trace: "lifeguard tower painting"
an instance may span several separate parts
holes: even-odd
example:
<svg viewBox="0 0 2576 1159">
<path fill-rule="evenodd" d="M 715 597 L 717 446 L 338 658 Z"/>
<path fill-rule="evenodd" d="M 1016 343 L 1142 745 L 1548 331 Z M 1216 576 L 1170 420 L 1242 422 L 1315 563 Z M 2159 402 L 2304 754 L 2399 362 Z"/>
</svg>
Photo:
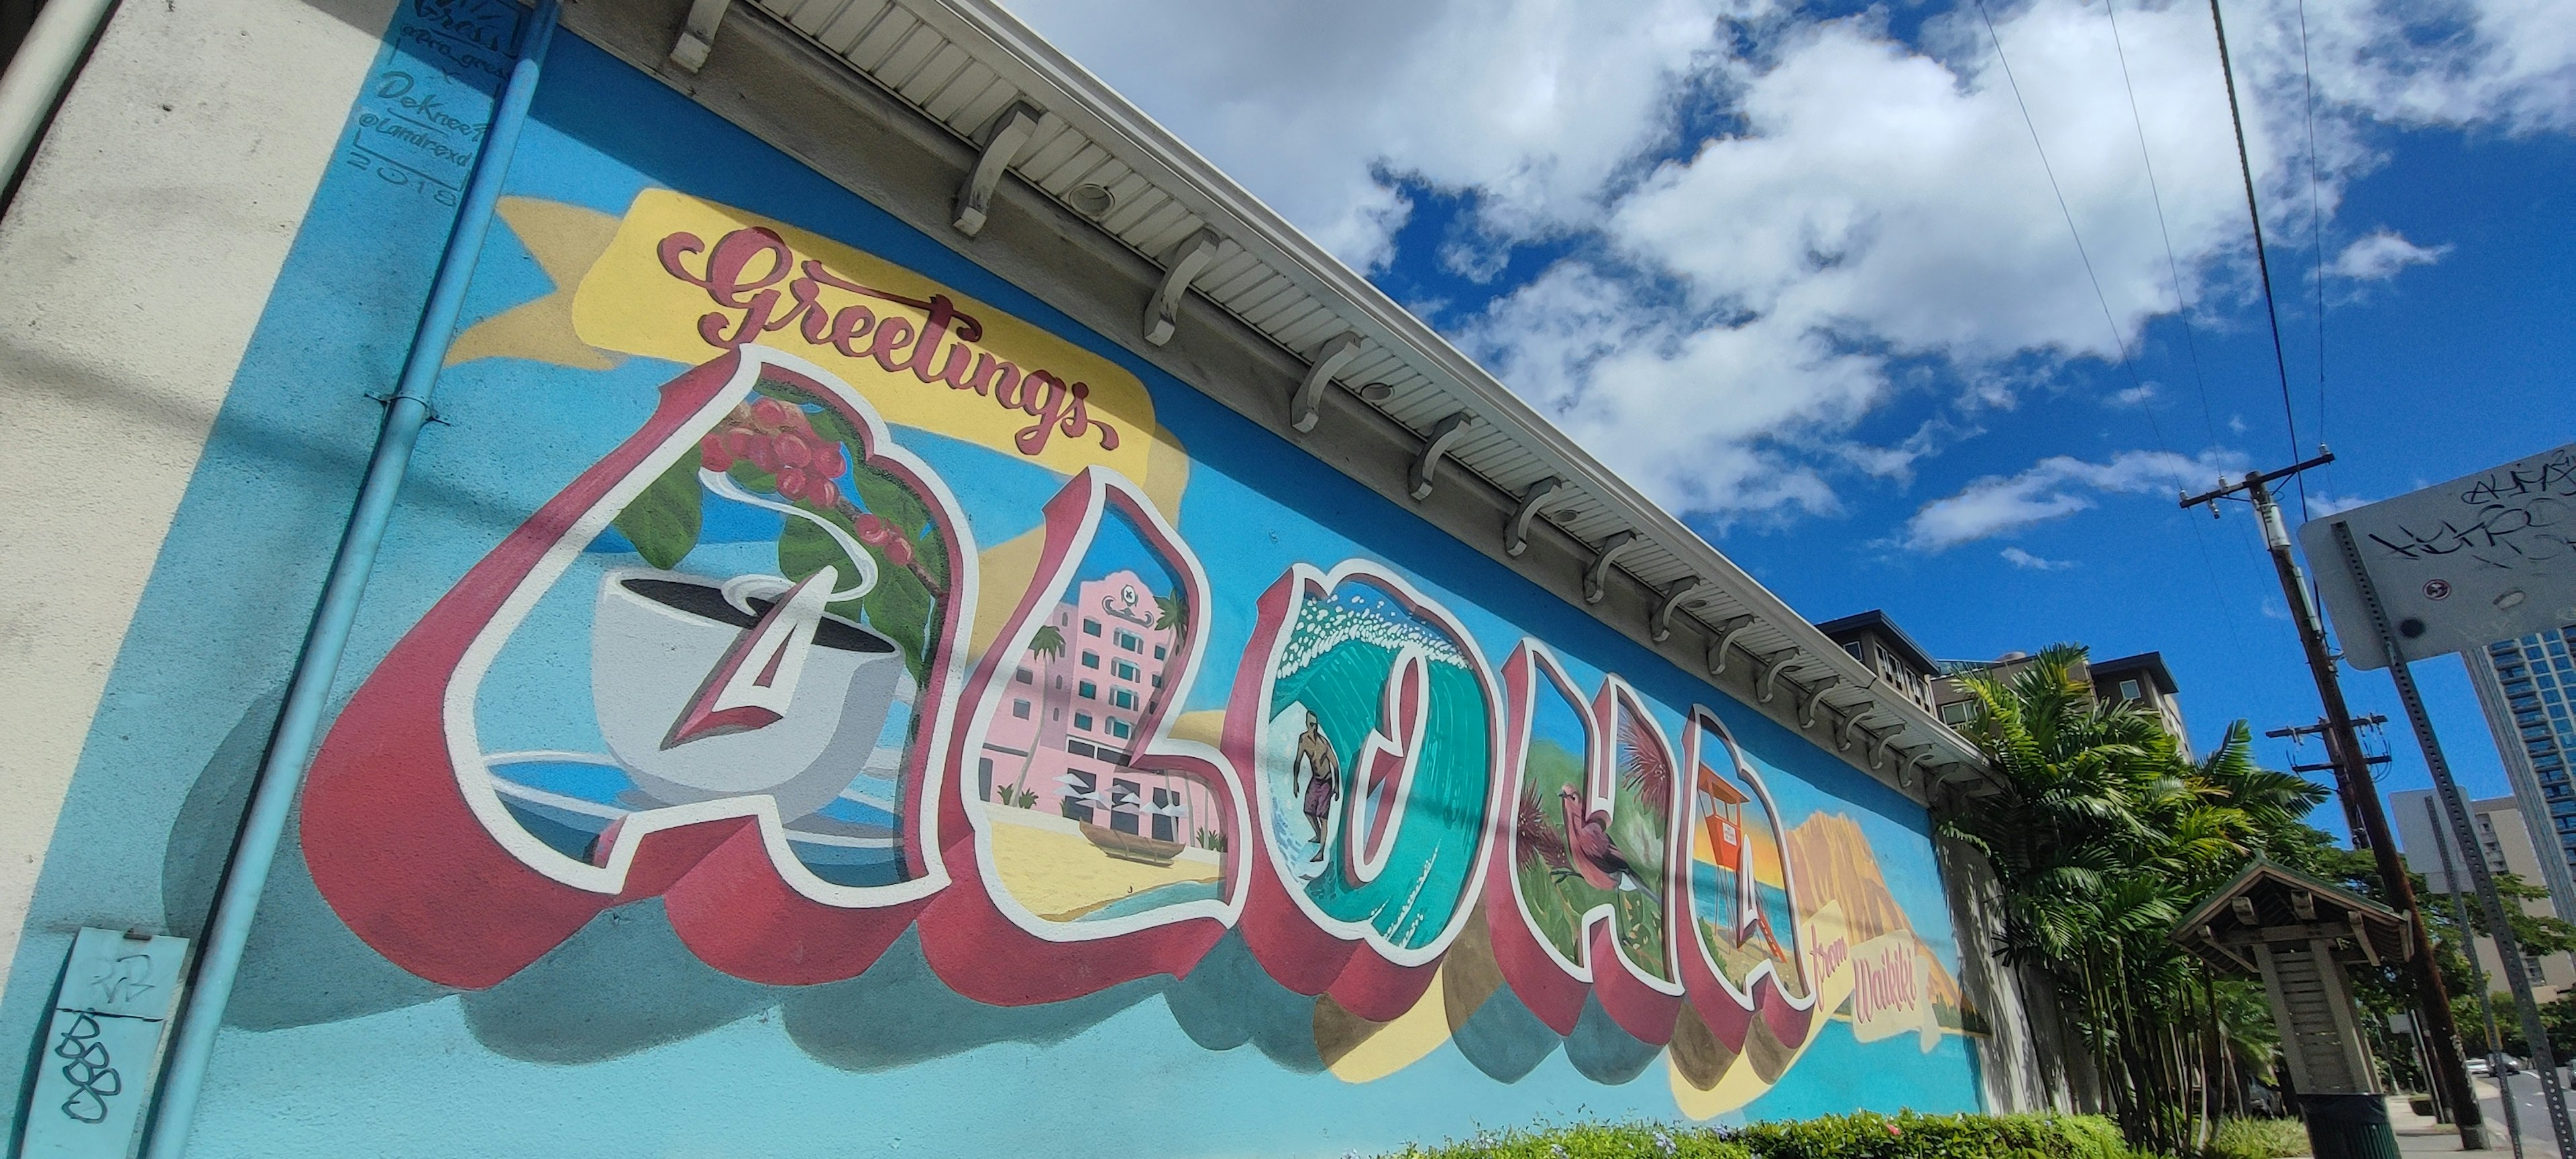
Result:
<svg viewBox="0 0 2576 1159">
<path fill-rule="evenodd" d="M 1727 980 L 1744 987 L 1754 971 L 1766 962 L 1772 964 L 1783 987 L 1801 993 L 1790 890 L 1779 832 L 1769 804 L 1730 741 L 1703 719 L 1693 721 L 1692 753 L 1693 815 L 1691 865 L 1696 920 L 1702 940 Z"/>
</svg>

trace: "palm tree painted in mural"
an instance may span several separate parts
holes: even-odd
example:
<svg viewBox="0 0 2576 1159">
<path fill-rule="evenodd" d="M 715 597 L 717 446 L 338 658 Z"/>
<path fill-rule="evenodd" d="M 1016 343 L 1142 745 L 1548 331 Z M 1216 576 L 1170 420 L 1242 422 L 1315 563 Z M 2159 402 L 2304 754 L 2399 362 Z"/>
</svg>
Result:
<svg viewBox="0 0 2576 1159">
<path fill-rule="evenodd" d="M 1171 655 L 1166 660 L 1166 669 L 1177 662 L 1188 637 L 1188 607 L 1185 596 L 1175 590 L 1173 594 L 1155 596 L 1158 613 L 1153 627 L 1172 633 Z M 1157 686 L 1157 700 L 1161 689 Z"/>
<path fill-rule="evenodd" d="M 1033 634 L 1027 650 L 1031 655 L 1042 655 L 1052 659 L 1060 659 L 1066 651 L 1066 642 L 1057 627 L 1051 624 L 1042 624 Z M 1029 797 L 1025 785 L 1034 764 L 1037 746 L 1032 742 L 1023 758 L 1023 766 L 1015 784 L 1010 791 L 1009 805 L 1026 808 L 1019 802 Z"/>
</svg>

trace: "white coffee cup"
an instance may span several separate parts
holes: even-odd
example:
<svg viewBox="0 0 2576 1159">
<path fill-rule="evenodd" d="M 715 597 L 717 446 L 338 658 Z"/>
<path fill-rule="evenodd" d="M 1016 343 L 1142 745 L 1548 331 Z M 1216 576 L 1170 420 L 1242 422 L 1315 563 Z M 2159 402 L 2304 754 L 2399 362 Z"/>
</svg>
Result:
<svg viewBox="0 0 2576 1159">
<path fill-rule="evenodd" d="M 800 818 L 828 804 L 858 776 L 874 748 L 907 671 L 900 649 L 876 631 L 827 615 L 815 635 L 787 711 L 768 725 L 668 744 L 678 718 L 695 702 L 724 656 L 767 605 L 760 601 L 748 615 L 725 601 L 719 580 L 650 569 L 616 569 L 602 579 L 592 630 L 592 680 L 595 709 L 609 751 L 645 794 L 662 803 L 675 804 L 766 794 L 775 798 L 782 821 Z"/>
</svg>

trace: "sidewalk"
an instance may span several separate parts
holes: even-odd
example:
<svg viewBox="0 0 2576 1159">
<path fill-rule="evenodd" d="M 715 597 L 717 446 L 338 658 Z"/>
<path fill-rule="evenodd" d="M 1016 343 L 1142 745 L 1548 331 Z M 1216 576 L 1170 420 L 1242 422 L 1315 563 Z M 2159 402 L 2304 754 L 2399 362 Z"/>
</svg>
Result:
<svg viewBox="0 0 2576 1159">
<path fill-rule="evenodd" d="M 2461 1153 L 2460 1139 L 2455 1126 L 2413 1113 L 2405 1097 L 2391 1097 L 2386 1101 L 2401 1156 Z M 2500 1091 L 2491 1079 L 2471 1078 L 2483 1109 L 2490 1147 L 2480 1154 L 2506 1159 L 2513 1155 L 2504 1122 Z M 2521 1116 L 2525 1159 L 2559 1159 L 2546 1122 L 2527 1112 Z"/>
</svg>

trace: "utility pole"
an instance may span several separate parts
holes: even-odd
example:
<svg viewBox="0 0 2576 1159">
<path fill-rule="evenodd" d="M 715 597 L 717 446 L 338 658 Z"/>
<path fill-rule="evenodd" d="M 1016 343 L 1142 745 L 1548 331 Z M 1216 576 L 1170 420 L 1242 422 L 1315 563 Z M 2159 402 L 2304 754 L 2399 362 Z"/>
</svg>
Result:
<svg viewBox="0 0 2576 1159">
<path fill-rule="evenodd" d="M 2420 1024 L 2427 1028 L 2435 1057 L 2435 1078 L 2454 1107 L 2463 1150 L 2485 1150 L 2489 1146 L 2481 1108 L 2462 1061 L 2457 1028 L 2420 908 L 2361 752 L 2354 721 L 2344 698 L 2320 617 L 2294 557 L 2288 531 L 2267 484 L 2334 460 L 2328 453 L 2272 472 L 2250 472 L 2238 483 L 2180 500 L 2185 509 L 2206 504 L 2215 512 L 2217 501 L 2244 491 L 2254 508 L 2325 712 L 2326 733 L 2338 789 L 2361 822 L 2355 845 L 2369 848 L 2392 905 L 2407 918 L 2416 952 L 2406 962 L 2415 987 Z"/>
<path fill-rule="evenodd" d="M 2291 738 L 2294 744 L 2308 735 L 2323 735 L 2328 752 L 2328 760 L 2319 763 L 2291 764 L 2291 772 L 2325 771 L 2339 775 L 2343 766 L 2334 755 L 2332 738 L 2327 722 L 2321 718 L 2316 725 L 2289 727 L 2267 731 L 2265 735 L 2270 738 Z M 2348 832 L 2354 834 L 2358 847 L 2368 847 L 2363 836 L 2364 826 L 2355 801 L 2349 794 L 2338 793 L 2338 800 L 2345 813 Z M 2387 719 L 2382 713 L 2354 720 L 2356 727 L 2382 725 Z M 2363 765 L 2387 764 L 2392 759 L 2388 754 L 2363 757 Z"/>
</svg>

